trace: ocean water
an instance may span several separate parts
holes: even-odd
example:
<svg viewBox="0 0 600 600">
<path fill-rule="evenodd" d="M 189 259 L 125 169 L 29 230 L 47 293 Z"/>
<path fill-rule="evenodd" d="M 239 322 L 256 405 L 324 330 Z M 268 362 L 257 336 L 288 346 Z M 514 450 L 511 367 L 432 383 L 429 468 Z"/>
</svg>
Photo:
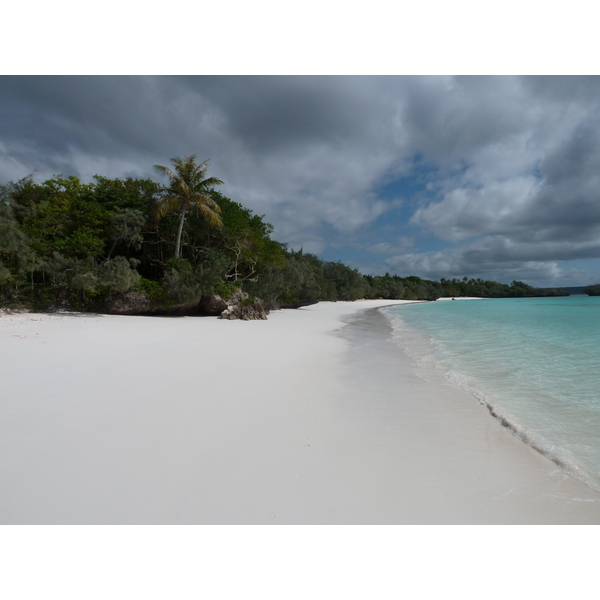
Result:
<svg viewBox="0 0 600 600">
<path fill-rule="evenodd" d="M 600 492 L 600 297 L 578 296 L 568 297 L 448 301 L 402 305 L 383 309 L 393 325 L 393 341 L 415 360 L 415 372 L 427 379 L 442 379 L 465 390 L 488 407 L 492 416 L 498 419 L 518 437 L 554 461 L 570 474 Z"/>
</svg>

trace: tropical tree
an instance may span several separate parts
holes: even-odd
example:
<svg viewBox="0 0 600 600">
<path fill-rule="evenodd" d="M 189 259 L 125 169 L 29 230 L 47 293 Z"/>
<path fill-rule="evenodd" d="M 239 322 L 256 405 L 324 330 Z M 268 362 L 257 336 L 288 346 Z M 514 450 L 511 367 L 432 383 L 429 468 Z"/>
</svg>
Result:
<svg viewBox="0 0 600 600">
<path fill-rule="evenodd" d="M 154 201 L 151 211 L 152 217 L 157 221 L 163 218 L 168 214 L 177 210 L 181 210 L 180 218 L 176 238 L 174 257 L 180 258 L 181 240 L 186 213 L 193 208 L 205 221 L 218 228 L 222 228 L 221 210 L 216 201 L 207 193 L 213 186 L 225 183 L 214 177 L 206 177 L 209 159 L 197 165 L 195 154 L 187 157 L 171 159 L 175 170 L 159 165 L 154 165 L 154 171 L 169 178 L 168 194 Z"/>
</svg>

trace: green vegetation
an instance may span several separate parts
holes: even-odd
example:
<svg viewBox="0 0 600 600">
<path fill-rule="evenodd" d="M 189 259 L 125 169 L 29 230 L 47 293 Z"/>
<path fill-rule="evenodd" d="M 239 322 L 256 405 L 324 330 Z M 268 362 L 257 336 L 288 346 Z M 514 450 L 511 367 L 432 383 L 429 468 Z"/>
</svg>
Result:
<svg viewBox="0 0 600 600">
<path fill-rule="evenodd" d="M 221 180 L 213 177 L 205 179 L 208 163 L 208 159 L 197 166 L 194 154 L 183 159 L 179 158 L 172 159 L 175 171 L 165 166 L 155 165 L 154 168 L 159 174 L 167 176 L 169 180 L 169 186 L 166 194 L 162 195 L 156 199 L 151 211 L 153 218 L 158 221 L 170 213 L 179 210 L 180 215 L 175 244 L 174 258 L 179 258 L 182 233 L 186 212 L 194 207 L 198 215 L 209 223 L 220 228 L 223 224 L 220 216 L 221 210 L 219 206 L 207 192 L 216 185 L 224 184 Z"/>
<path fill-rule="evenodd" d="M 312 254 L 292 250 L 271 238 L 273 227 L 253 212 L 213 189 L 223 181 L 206 176 L 208 161 L 198 164 L 192 156 L 172 159 L 173 169 L 156 165 L 155 170 L 169 180 L 165 186 L 149 179 L 110 179 L 98 175 L 86 185 L 77 178 L 57 176 L 38 184 L 30 177 L 0 187 L 0 305 L 8 307 L 24 307 L 36 310 L 70 309 L 101 312 L 114 310 L 115 302 L 131 307 L 129 312 L 161 312 L 192 309 L 204 295 L 218 294 L 227 300 L 240 288 L 250 296 L 248 302 L 261 297 L 268 308 L 302 306 L 324 300 L 332 301 L 365 298 L 414 299 L 432 300 L 442 296 L 508 297 L 563 294 L 558 290 L 538 290 L 516 280 L 510 285 L 476 279 L 431 281 L 394 275 L 368 276 L 339 262 L 324 261 Z"/>
<path fill-rule="evenodd" d="M 595 285 L 591 285 L 584 288 L 583 293 L 584 293 L 590 296 L 600 296 L 600 284 L 593 284 Z M 1 273 L 0 276 L 1 278 Z"/>
</svg>

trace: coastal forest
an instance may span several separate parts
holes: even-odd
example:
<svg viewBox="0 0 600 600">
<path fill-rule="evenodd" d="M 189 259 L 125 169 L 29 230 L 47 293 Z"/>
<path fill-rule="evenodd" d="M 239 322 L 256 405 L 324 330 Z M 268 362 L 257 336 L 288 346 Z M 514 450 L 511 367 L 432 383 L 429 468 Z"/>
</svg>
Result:
<svg viewBox="0 0 600 600">
<path fill-rule="evenodd" d="M 218 192 L 222 180 L 208 176 L 208 161 L 198 163 L 195 156 L 172 159 L 170 166 L 155 165 L 159 179 L 111 179 L 97 174 L 89 184 L 74 176 L 56 176 L 37 184 L 32 176 L 0 186 L 0 306 L 36 310 L 70 310 L 132 314 L 196 313 L 202 300 L 217 295 L 226 301 L 242 291 L 246 303 L 259 297 L 267 308 L 297 307 L 322 301 L 353 300 L 365 298 L 432 300 L 446 296 L 511 297 L 545 295 L 565 295 L 559 290 L 537 289 L 516 280 L 510 285 L 479 279 L 443 279 L 434 282 L 414 276 L 366 275 L 342 263 L 326 261 L 273 239 L 273 226 L 249 209 Z"/>
<path fill-rule="evenodd" d="M 585 287 L 583 290 L 584 293 L 590 296 L 600 296 L 600 284 L 596 284 Z"/>
</svg>

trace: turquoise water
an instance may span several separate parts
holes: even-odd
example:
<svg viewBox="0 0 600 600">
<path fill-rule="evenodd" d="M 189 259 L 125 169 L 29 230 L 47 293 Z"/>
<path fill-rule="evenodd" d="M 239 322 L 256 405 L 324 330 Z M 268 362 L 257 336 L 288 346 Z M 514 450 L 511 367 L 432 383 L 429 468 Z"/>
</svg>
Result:
<svg viewBox="0 0 600 600">
<path fill-rule="evenodd" d="M 562 298 L 537 298 L 431 302 L 391 307 L 383 310 L 392 320 L 395 341 L 416 361 L 417 372 L 427 378 L 441 377 L 473 395 L 520 438 L 553 460 L 571 474 L 600 492 L 600 297 L 571 296 Z"/>
</svg>

